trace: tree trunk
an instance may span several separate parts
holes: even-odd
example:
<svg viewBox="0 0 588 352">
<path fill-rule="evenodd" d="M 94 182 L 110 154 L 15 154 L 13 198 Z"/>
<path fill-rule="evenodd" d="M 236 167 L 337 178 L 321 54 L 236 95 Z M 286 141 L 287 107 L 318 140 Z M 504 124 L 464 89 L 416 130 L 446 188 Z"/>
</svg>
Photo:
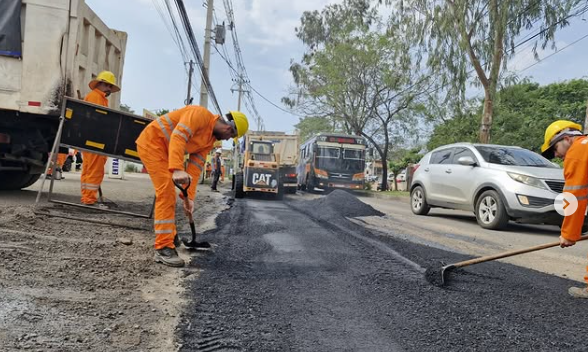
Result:
<svg viewBox="0 0 588 352">
<path fill-rule="evenodd" d="M 396 176 L 398 175 L 394 174 L 394 191 L 398 191 L 397 178 L 396 180 Z"/>
<path fill-rule="evenodd" d="M 587 134 L 588 134 L 588 100 L 586 104 L 587 105 L 586 109 L 586 113 L 584 127 L 584 133 Z"/>
<path fill-rule="evenodd" d="M 492 119 L 493 117 L 493 94 L 486 88 L 485 96 L 483 112 L 482 117 L 479 134 L 479 139 L 480 143 L 484 143 L 485 144 L 490 143 Z"/>
</svg>

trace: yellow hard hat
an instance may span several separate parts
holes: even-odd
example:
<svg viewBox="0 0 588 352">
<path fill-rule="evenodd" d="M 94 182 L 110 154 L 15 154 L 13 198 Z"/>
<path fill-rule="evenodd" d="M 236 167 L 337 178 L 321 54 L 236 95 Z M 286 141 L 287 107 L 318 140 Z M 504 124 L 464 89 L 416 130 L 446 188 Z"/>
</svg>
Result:
<svg viewBox="0 0 588 352">
<path fill-rule="evenodd" d="M 98 84 L 98 83 L 102 82 L 107 83 L 112 85 L 112 93 L 114 93 L 120 91 L 120 87 L 116 85 L 116 80 L 115 76 L 112 72 L 108 71 L 101 71 L 96 78 L 92 80 L 89 84 L 90 89 L 94 90 Z"/>
<path fill-rule="evenodd" d="M 246 116 L 242 112 L 236 111 L 229 111 L 229 114 L 232 119 L 235 128 L 237 133 L 237 138 L 239 138 L 246 134 L 248 130 L 249 126 L 248 120 Z"/>
<path fill-rule="evenodd" d="M 541 148 L 542 155 L 551 160 L 554 156 L 553 146 L 565 136 L 570 134 L 575 135 L 582 135 L 582 125 L 566 120 L 559 120 L 550 124 L 545 131 L 544 142 Z"/>
</svg>

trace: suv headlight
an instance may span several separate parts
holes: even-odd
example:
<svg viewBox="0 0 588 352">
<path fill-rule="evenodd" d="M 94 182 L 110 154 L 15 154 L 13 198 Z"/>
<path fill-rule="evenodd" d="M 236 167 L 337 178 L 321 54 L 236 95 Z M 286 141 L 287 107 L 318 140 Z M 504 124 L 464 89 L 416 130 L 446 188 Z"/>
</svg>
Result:
<svg viewBox="0 0 588 352">
<path fill-rule="evenodd" d="M 530 186 L 548 190 L 548 188 L 542 183 L 540 179 L 530 176 L 516 173 L 508 172 L 507 173 L 512 179 L 516 181 Z"/>
</svg>

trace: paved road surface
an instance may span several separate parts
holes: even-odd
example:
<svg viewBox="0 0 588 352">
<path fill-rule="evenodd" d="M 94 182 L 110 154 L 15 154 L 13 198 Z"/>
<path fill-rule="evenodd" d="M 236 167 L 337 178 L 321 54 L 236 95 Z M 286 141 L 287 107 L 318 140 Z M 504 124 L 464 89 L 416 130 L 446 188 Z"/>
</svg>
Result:
<svg viewBox="0 0 588 352">
<path fill-rule="evenodd" d="M 188 290 L 191 302 L 181 319 L 179 338 L 183 345 L 182 351 L 523 351 L 584 351 L 583 327 L 588 321 L 588 302 L 574 300 L 565 292 L 572 281 L 504 263 L 488 263 L 473 270 L 453 272 L 447 288 L 434 287 L 422 277 L 425 267 L 439 267 L 439 260 L 451 262 L 466 259 L 462 255 L 385 234 L 374 234 L 357 223 L 347 221 L 326 211 L 325 207 L 313 209 L 300 203 L 298 196 L 282 202 L 259 199 L 240 200 L 217 220 L 219 230 L 207 233 L 204 237 L 218 245 L 213 253 L 195 258 L 191 265 L 202 270 L 200 277 L 191 281 Z M 398 220 L 400 229 L 416 225 Z M 430 218 L 443 226 L 449 226 L 443 219 Z M 430 226 L 422 222 L 417 226 Z"/>
<path fill-rule="evenodd" d="M 428 216 L 416 216 L 410 210 L 408 198 L 382 200 L 374 198 L 363 198 L 361 199 L 387 215 L 383 217 L 373 217 L 361 219 L 360 223 L 372 229 L 383 232 L 391 236 L 474 256 L 488 255 L 510 250 L 531 247 L 536 245 L 558 241 L 559 233 L 559 227 L 542 225 L 527 225 L 511 223 L 505 231 L 495 231 L 483 229 L 477 224 L 474 213 L 469 212 L 438 209 L 432 209 Z M 582 242 L 573 247 L 562 249 L 558 247 L 538 252 L 531 253 L 502 260 L 506 262 L 583 282 L 583 278 L 586 273 L 588 242 Z"/>
</svg>

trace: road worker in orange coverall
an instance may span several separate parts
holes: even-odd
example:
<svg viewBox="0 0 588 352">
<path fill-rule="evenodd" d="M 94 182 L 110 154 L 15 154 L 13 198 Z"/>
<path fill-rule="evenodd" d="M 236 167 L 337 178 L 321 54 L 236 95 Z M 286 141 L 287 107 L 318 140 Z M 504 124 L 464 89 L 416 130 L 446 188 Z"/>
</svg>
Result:
<svg viewBox="0 0 588 352">
<path fill-rule="evenodd" d="M 136 141 L 138 154 L 150 177 L 154 186 L 156 195 L 154 224 L 155 236 L 155 261 L 169 266 L 180 267 L 184 265 L 184 261 L 178 256 L 174 242 L 176 231 L 175 221 L 176 191 L 174 183 L 183 185 L 188 184 L 190 180 L 198 180 L 205 166 L 206 158 L 216 141 L 242 137 L 248 130 L 248 120 L 243 113 L 236 111 L 229 112 L 226 116 L 226 122 L 218 115 L 214 115 L 204 107 L 198 106 L 187 106 L 164 115 L 150 123 L 143 131 Z M 184 204 L 184 210 L 187 215 L 193 213 L 197 182 L 191 181 L 188 190 L 189 205 Z M 187 168 L 184 167 L 184 155 L 188 153 Z"/>
<path fill-rule="evenodd" d="M 560 244 L 562 248 L 573 246 L 581 236 L 584 223 L 588 200 L 588 137 L 582 133 L 582 126 L 571 121 L 559 120 L 550 125 L 546 130 L 544 139 L 544 143 L 541 148 L 542 155 L 549 159 L 556 157 L 560 158 L 564 160 L 564 170 L 565 185 L 563 191 L 573 194 L 576 197 L 578 206 L 576 211 L 570 214 L 566 213 L 561 227 Z M 568 292 L 572 297 L 581 298 L 588 298 L 588 287 L 570 287 Z M 588 286 L 588 272 L 584 278 Z"/>
<path fill-rule="evenodd" d="M 97 205 L 97 194 L 104 177 L 104 168 L 108 157 L 88 152 L 83 152 L 83 161 L 81 179 L 81 194 L 82 192 L 81 202 L 86 205 Z M 98 76 L 89 83 L 89 86 L 92 91 L 85 96 L 85 101 L 98 105 L 108 107 L 108 101 L 107 97 L 111 94 L 121 90 L 116 84 L 116 79 L 113 73 L 108 71 L 101 71 Z M 105 207 L 102 203 L 100 206 Z"/>
</svg>

